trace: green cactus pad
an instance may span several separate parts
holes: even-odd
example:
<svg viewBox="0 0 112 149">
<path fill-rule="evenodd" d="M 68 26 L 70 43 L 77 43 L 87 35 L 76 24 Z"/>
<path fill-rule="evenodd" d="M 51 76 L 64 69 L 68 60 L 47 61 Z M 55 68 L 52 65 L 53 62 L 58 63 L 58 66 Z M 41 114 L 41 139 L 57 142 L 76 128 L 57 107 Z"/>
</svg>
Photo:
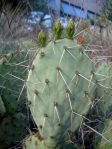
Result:
<svg viewBox="0 0 112 149">
<path fill-rule="evenodd" d="M 17 110 L 18 105 L 20 105 L 20 102 L 22 107 L 22 104 L 24 108 L 25 98 L 25 94 L 23 94 L 24 90 L 24 85 L 27 74 L 27 69 L 29 62 L 28 58 L 26 58 L 26 52 L 17 51 L 12 53 L 7 54 L 0 59 L 0 94 L 3 100 L 6 107 L 10 110 L 10 106 L 11 107 L 16 110 Z"/>
<path fill-rule="evenodd" d="M 27 136 L 23 142 L 23 149 L 47 149 L 49 148 L 45 147 L 43 141 L 40 141 L 38 138 L 37 134 L 32 134 L 28 136 L 28 138 Z"/>
<path fill-rule="evenodd" d="M 108 112 L 112 110 L 112 70 L 111 65 L 105 64 L 107 63 L 102 63 L 98 68 L 96 73 L 97 85 L 96 92 L 97 102 L 96 100 L 97 110 L 100 115 L 101 113 L 105 115 L 105 116 L 110 113 Z"/>
<path fill-rule="evenodd" d="M 12 146 L 10 145 L 14 145 L 21 141 L 26 134 L 27 123 L 26 116 L 20 113 L 18 113 L 11 116 L 12 115 L 10 115 L 4 118 L 1 123 L 0 126 L 0 149 L 7 149 L 5 148 Z"/>
<path fill-rule="evenodd" d="M 108 120 L 110 119 L 106 120 L 101 124 L 99 126 L 99 130 L 105 138 L 104 140 L 104 138 L 100 138 L 97 136 L 96 138 L 98 141 L 98 137 L 99 139 L 98 145 L 96 145 L 95 149 L 112 149 L 112 120 Z"/>
<path fill-rule="evenodd" d="M 26 106 L 26 100 L 24 86 L 25 88 L 25 78 L 26 80 L 28 66 L 27 66 L 29 62 L 28 58 L 26 58 L 26 51 L 14 51 L 3 56 L 0 60 L 0 95 L 2 99 L 2 100 L 0 103 L 2 113 L 0 116 L 0 149 L 6 149 L 6 148 L 11 146 L 11 145 L 15 144 L 23 138 L 26 132 L 27 124 L 28 121 L 25 114 L 26 114 L 27 109 Z M 4 108 L 4 114 L 2 108 Z M 19 114 L 18 112 L 22 111 Z M 24 114 L 22 114 L 23 111 Z"/>
<path fill-rule="evenodd" d="M 23 143 L 22 147 L 23 145 L 23 149 L 80 149 L 78 145 L 74 144 L 70 141 L 63 142 L 62 144 L 57 146 L 58 147 L 52 148 L 46 147 L 44 143 L 45 142 L 41 140 L 41 142 L 38 138 L 38 134 L 32 134 L 28 136 L 24 139 Z"/>
<path fill-rule="evenodd" d="M 58 40 L 54 42 L 50 42 L 42 51 L 44 52 L 44 56 L 41 56 L 41 52 L 37 55 L 33 62 L 32 67 L 31 71 L 30 69 L 27 81 L 27 92 L 29 103 L 30 108 L 34 119 L 39 128 L 40 134 L 44 139 L 44 143 L 49 147 L 54 147 L 60 142 L 67 136 L 69 130 L 74 131 L 78 128 L 84 116 L 88 111 L 91 105 L 91 100 L 93 96 L 93 92 L 96 85 L 95 84 L 92 79 L 94 74 L 92 72 L 93 68 L 90 60 L 85 54 L 81 52 L 80 47 L 76 42 L 76 40 L 62 39 L 63 40 Z"/>
</svg>

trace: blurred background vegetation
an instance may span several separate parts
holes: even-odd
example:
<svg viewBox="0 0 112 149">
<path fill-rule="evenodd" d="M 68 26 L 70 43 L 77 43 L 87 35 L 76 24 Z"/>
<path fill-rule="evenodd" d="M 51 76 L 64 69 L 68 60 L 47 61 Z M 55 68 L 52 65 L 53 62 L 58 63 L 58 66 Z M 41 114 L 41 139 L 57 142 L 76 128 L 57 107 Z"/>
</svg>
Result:
<svg viewBox="0 0 112 149">
<path fill-rule="evenodd" d="M 78 31 L 77 28 L 81 21 L 81 20 L 85 20 L 89 22 L 90 24 L 89 28 L 90 30 L 88 35 L 88 39 L 90 39 L 88 44 L 100 45 L 101 47 L 104 46 L 103 49 L 107 48 L 111 49 L 112 33 L 112 0 L 106 0 L 102 7 L 102 8 L 99 14 L 96 13 L 93 17 L 89 19 L 87 18 L 82 18 L 78 16 L 73 16 L 65 14 L 64 10 L 60 8 L 60 12 L 58 12 L 58 9 L 56 9 L 57 6 L 53 6 L 56 7 L 52 9 L 49 6 L 49 1 L 53 2 L 52 3 L 52 5 L 54 1 L 58 2 L 60 0 L 1 0 L 0 3 L 0 47 L 2 52 L 6 47 L 10 47 L 10 49 L 14 47 L 17 47 L 18 43 L 25 42 L 29 43 L 29 41 L 34 42 L 38 45 L 38 43 L 36 43 L 38 32 L 43 28 L 50 38 L 51 36 L 51 30 L 53 22 L 58 18 L 62 24 L 65 29 L 66 26 L 68 21 L 71 17 L 75 20 L 76 26 L 76 32 Z M 98 0 L 96 0 L 96 3 L 98 3 Z M 109 49 L 110 53 L 108 54 L 112 53 Z M 61 2 L 65 2 L 64 0 Z"/>
</svg>

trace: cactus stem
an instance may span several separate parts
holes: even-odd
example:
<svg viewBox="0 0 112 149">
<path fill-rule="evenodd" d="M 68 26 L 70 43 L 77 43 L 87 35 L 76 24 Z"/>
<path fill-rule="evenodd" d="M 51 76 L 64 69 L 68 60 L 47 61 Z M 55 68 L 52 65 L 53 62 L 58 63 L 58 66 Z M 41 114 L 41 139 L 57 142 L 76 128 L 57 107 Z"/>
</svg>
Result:
<svg viewBox="0 0 112 149">
<path fill-rule="evenodd" d="M 60 70 L 59 71 L 59 72 L 64 82 L 71 94 L 72 94 L 72 93 L 65 79 Z"/>
</svg>

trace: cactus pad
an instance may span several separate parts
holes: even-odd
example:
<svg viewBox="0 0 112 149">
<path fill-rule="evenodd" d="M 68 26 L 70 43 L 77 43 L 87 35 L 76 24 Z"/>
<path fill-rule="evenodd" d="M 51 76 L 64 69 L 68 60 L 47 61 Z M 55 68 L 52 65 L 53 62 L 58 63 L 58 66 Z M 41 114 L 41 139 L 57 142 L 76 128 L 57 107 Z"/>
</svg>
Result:
<svg viewBox="0 0 112 149">
<path fill-rule="evenodd" d="M 29 59 L 25 58 L 26 54 L 26 52 L 16 51 L 14 52 L 12 52 L 5 55 L 0 59 L 0 94 L 2 98 L 3 102 L 4 100 L 5 107 L 10 110 L 11 107 L 14 111 L 18 109 L 18 107 L 20 104 L 20 102 L 22 107 L 22 104 L 24 108 L 25 98 L 25 93 L 23 96 L 24 88 L 24 82 L 27 75 L 27 72 L 28 60 Z"/>
<path fill-rule="evenodd" d="M 84 116 L 88 111 L 91 105 L 91 100 L 93 96 L 93 92 L 95 87 L 95 84 L 92 79 L 94 74 L 92 72 L 93 68 L 90 59 L 80 50 L 80 46 L 76 42 L 76 40 L 62 39 L 63 40 L 58 40 L 54 42 L 50 42 L 47 46 L 43 48 L 34 60 L 32 64 L 32 68 L 29 72 L 27 83 L 27 91 L 30 109 L 34 119 L 39 128 L 40 134 L 44 138 L 44 142 L 47 147 L 56 147 L 57 143 L 61 142 L 68 133 L 68 131 L 75 131 L 79 126 Z M 44 53 L 43 55 L 42 57 L 42 53 Z"/>
<path fill-rule="evenodd" d="M 27 136 L 23 142 L 23 149 L 47 149 L 47 147 L 45 147 L 43 141 L 40 141 L 38 138 L 37 134 L 32 134 L 28 136 L 28 138 Z"/>
<path fill-rule="evenodd" d="M 109 115 L 109 111 L 111 111 L 112 109 L 112 70 L 111 65 L 104 63 L 102 63 L 98 68 L 96 74 L 97 83 L 96 94 L 97 99 L 96 103 L 98 112 L 100 115 L 101 113 L 106 116 Z"/>
<path fill-rule="evenodd" d="M 27 127 L 27 123 L 26 116 L 25 116 L 22 114 L 21 113 L 17 113 L 17 114 L 7 116 L 4 118 L 3 119 L 0 125 L 0 149 L 4 149 L 12 145 L 15 145 L 16 143 L 21 141 L 25 135 L 27 130 L 26 129 Z"/>
<path fill-rule="evenodd" d="M 110 119 L 106 120 L 103 122 L 103 123 L 99 125 L 99 128 L 101 132 L 105 138 L 104 140 L 104 138 L 100 138 L 97 147 L 96 145 L 96 149 L 112 149 L 112 120 Z"/>
<path fill-rule="evenodd" d="M 25 138 L 23 142 L 23 149 L 80 149 L 78 145 L 74 144 L 70 141 L 63 142 L 63 143 L 59 145 L 55 148 L 50 148 L 45 146 L 44 141 L 41 140 L 41 142 L 38 138 L 38 134 L 31 134 Z"/>
</svg>

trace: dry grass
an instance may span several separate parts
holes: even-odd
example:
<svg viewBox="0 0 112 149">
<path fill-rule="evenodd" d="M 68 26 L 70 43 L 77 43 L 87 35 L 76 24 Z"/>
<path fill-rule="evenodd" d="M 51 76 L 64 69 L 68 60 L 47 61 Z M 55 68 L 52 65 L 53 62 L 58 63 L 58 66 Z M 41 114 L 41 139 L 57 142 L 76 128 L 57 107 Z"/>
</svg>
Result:
<svg viewBox="0 0 112 149">
<path fill-rule="evenodd" d="M 103 62 L 101 61 L 111 62 L 112 64 L 112 32 L 110 31 L 108 35 L 107 30 L 107 28 L 104 29 L 103 32 L 100 32 L 100 29 L 97 27 L 96 26 L 94 30 L 87 30 L 88 34 L 87 32 L 87 44 L 85 45 L 85 49 L 84 49 L 90 57 L 92 59 L 96 62 Z"/>
<path fill-rule="evenodd" d="M 0 16 L 0 41 L 4 40 L 2 41 L 16 40 L 27 35 L 27 26 L 24 18 L 26 11 L 27 10 L 23 10 L 22 12 L 21 7 L 20 5 L 16 7 L 16 8 L 12 10 L 10 6 L 8 5 L 9 6 L 5 6 L 5 8 L 3 8 L 1 13 Z"/>
</svg>

